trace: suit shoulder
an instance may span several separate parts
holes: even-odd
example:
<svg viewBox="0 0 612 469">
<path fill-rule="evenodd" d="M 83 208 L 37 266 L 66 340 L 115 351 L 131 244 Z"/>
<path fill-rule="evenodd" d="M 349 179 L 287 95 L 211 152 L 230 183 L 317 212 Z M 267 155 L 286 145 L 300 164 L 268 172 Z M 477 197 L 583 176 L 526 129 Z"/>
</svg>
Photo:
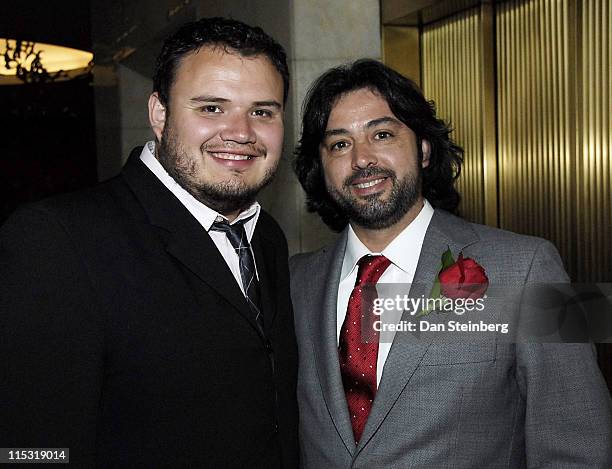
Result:
<svg viewBox="0 0 612 469">
<path fill-rule="evenodd" d="M 521 234 L 506 230 L 485 225 L 470 223 L 472 228 L 482 241 L 487 242 L 506 243 L 533 249 L 537 249 L 543 244 L 550 244 L 550 241 L 543 238 L 534 236 Z"/>
<path fill-rule="evenodd" d="M 19 208 L 17 212 L 43 213 L 51 217 L 57 217 L 68 220 L 74 218 L 85 221 L 90 217 L 97 219 L 106 214 L 118 205 L 117 198 L 119 192 L 129 189 L 121 187 L 125 185 L 119 176 L 110 180 L 85 189 L 74 192 L 58 195 L 25 205 Z"/>
<path fill-rule="evenodd" d="M 460 234 L 467 238 L 475 236 L 480 243 L 489 243 L 505 247 L 513 246 L 528 249 L 536 250 L 543 244 L 552 244 L 548 241 L 539 237 L 521 234 L 506 230 L 481 224 L 470 222 L 440 209 L 436 209 L 436 218 L 441 221 L 439 225 L 444 226 L 444 232 L 451 238 Z"/>
<path fill-rule="evenodd" d="M 477 242 L 469 244 L 466 254 L 475 258 L 488 261 L 492 272 L 503 265 L 503 272 L 499 276 L 505 278 L 514 273 L 524 277 L 529 281 L 554 282 L 566 282 L 567 276 L 563 264 L 557 249 L 552 242 L 540 237 L 520 234 L 506 230 L 465 221 L 449 214 L 445 213 L 441 215 L 446 218 L 446 226 L 450 227 L 449 232 L 462 232 L 471 231 Z"/>
<path fill-rule="evenodd" d="M 529 270 L 533 271 L 536 270 L 546 269 L 546 264 L 550 267 L 554 266 L 564 271 L 563 263 L 556 247 L 551 241 L 537 236 L 526 235 L 484 225 L 472 224 L 474 230 L 478 235 L 482 242 L 489 245 L 498 252 L 503 252 L 514 257 L 517 262 L 520 257 L 527 263 L 529 263 Z"/>
<path fill-rule="evenodd" d="M 125 222 L 133 217 L 126 216 L 126 204 L 133 204 L 133 198 L 120 195 L 120 191 L 130 191 L 126 184 L 120 179 L 114 179 L 80 191 L 55 196 L 21 206 L 6 220 L 2 226 L 3 237 L 11 237 L 20 232 L 27 238 L 36 238 L 33 232 L 42 226 L 50 239 L 54 236 L 69 236 L 75 240 L 83 241 L 108 238 L 109 233 L 119 229 Z M 136 213 L 132 207 L 129 212 Z"/>
<path fill-rule="evenodd" d="M 292 275 L 296 275 L 306 270 L 310 270 L 310 266 L 315 265 L 319 263 L 322 256 L 326 254 L 330 248 L 330 246 L 326 246 L 315 251 L 308 252 L 304 253 L 299 253 L 292 256 L 289 260 L 289 265 L 290 271 Z"/>
</svg>

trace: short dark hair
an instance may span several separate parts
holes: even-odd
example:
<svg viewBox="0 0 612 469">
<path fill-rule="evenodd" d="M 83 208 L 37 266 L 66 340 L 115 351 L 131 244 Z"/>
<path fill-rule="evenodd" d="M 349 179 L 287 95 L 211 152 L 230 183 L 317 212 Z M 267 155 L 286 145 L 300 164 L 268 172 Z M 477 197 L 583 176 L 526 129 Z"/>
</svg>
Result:
<svg viewBox="0 0 612 469">
<path fill-rule="evenodd" d="M 450 137 L 452 129 L 443 121 L 435 116 L 435 104 L 425 99 L 420 89 L 414 82 L 381 63 L 370 59 L 363 59 L 330 69 L 315 81 L 309 90 L 304 101 L 301 138 L 295 152 L 294 169 L 307 197 L 307 207 L 310 212 L 317 212 L 328 226 L 335 231 L 340 231 L 348 224 L 348 218 L 330 197 L 325 185 L 320 155 L 320 147 L 331 111 L 338 99 L 350 92 L 361 89 L 368 89 L 385 99 L 394 115 L 415 133 L 419 142 L 425 138 L 431 145 L 430 163 L 423 171 L 422 193 L 425 198 L 435 207 L 455 212 L 461 197 L 453 185 L 460 173 L 464 150 L 454 143 Z"/>
<path fill-rule="evenodd" d="M 267 57 L 282 77 L 283 83 L 283 99 L 286 103 L 289 87 L 289 72 L 284 48 L 260 28 L 251 26 L 236 20 L 219 17 L 203 18 L 197 21 L 184 24 L 176 32 L 166 39 L 156 62 L 153 80 L 153 91 L 158 93 L 160 101 L 164 106 L 168 106 L 170 90 L 180 61 L 187 54 L 198 51 L 203 46 L 214 46 L 223 48 L 229 52 L 236 52 L 242 56 L 249 57 L 260 55 Z"/>
</svg>

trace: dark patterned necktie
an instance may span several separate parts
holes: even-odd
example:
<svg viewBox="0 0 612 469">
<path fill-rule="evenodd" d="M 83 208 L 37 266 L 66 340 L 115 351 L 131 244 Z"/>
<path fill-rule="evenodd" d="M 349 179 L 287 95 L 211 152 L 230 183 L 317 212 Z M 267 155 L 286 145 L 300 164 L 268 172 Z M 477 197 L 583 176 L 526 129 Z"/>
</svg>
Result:
<svg viewBox="0 0 612 469">
<path fill-rule="evenodd" d="M 260 291 L 255 268 L 255 264 L 253 256 L 244 226 L 245 222 L 252 218 L 249 218 L 239 221 L 231 225 L 226 222 L 215 222 L 210 229 L 224 232 L 237 254 L 239 259 L 239 266 L 242 284 L 246 299 L 256 321 L 263 330 L 263 315 L 261 314 Z"/>
<path fill-rule="evenodd" d="M 340 332 L 339 343 L 339 354 L 341 374 L 352 426 L 356 444 L 358 444 L 366 424 L 377 390 L 377 359 L 379 346 L 378 333 L 373 331 L 374 316 L 372 311 L 373 301 L 376 297 L 375 290 L 363 288 L 367 284 L 376 284 L 391 262 L 385 256 L 364 256 L 358 261 L 359 268 L 355 285 L 348 302 L 347 312 Z M 368 342 L 364 344 L 364 336 L 368 338 Z M 367 329 L 362 331 L 362 324 Z"/>
</svg>

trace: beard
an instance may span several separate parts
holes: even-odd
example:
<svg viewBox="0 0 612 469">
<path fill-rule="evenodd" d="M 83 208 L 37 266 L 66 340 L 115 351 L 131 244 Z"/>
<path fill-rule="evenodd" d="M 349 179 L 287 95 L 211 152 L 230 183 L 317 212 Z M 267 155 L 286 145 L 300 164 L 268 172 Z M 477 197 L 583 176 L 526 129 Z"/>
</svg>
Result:
<svg viewBox="0 0 612 469">
<path fill-rule="evenodd" d="M 198 170 L 197 159 L 203 157 L 206 147 L 204 143 L 200 148 L 200 155 L 191 155 L 184 149 L 170 125 L 165 125 L 161 140 L 156 146 L 158 159 L 160 163 L 172 178 L 198 201 L 221 214 L 228 214 L 248 208 L 255 200 L 258 193 L 273 180 L 278 164 L 267 169 L 262 179 L 256 183 L 251 185 L 246 184 L 238 175 L 226 181 L 214 183 L 204 181 L 202 171 Z M 258 148 L 254 151 L 262 158 L 266 155 L 265 149 Z"/>
<path fill-rule="evenodd" d="M 415 204 L 421 195 L 422 179 L 422 168 L 417 164 L 416 171 L 409 173 L 402 179 L 398 180 L 396 173 L 390 169 L 374 168 L 367 168 L 356 172 L 345 180 L 341 189 L 334 188 L 327 185 L 329 196 L 339 209 L 352 222 L 363 228 L 375 230 L 388 228 L 398 222 Z M 373 194 L 358 198 L 351 193 L 351 185 L 355 180 L 374 176 L 387 177 L 392 181 L 391 193 L 387 199 L 383 199 L 380 193 Z"/>
</svg>

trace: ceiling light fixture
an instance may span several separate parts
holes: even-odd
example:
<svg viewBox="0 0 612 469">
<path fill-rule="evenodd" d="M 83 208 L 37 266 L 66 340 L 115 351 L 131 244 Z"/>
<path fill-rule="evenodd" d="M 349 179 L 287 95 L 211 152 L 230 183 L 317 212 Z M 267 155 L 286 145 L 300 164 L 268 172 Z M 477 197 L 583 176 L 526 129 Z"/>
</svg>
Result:
<svg viewBox="0 0 612 469">
<path fill-rule="evenodd" d="M 36 43 L 24 40 L 0 38 L 0 84 L 39 83 L 53 82 L 71 79 L 81 75 L 90 73 L 93 65 L 93 54 L 86 51 L 60 46 L 42 43 Z"/>
</svg>

